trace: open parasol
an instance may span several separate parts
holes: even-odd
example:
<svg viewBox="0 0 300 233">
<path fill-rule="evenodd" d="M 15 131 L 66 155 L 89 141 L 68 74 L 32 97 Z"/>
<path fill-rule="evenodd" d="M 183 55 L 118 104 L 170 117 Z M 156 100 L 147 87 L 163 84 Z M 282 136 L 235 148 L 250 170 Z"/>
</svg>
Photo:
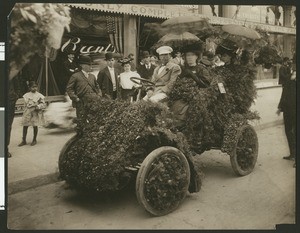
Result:
<svg viewBox="0 0 300 233">
<path fill-rule="evenodd" d="M 169 33 L 162 37 L 156 44 L 152 46 L 152 49 L 155 49 L 161 46 L 168 45 L 166 46 L 170 46 L 173 48 L 180 48 L 190 44 L 192 44 L 196 42 L 199 42 L 200 40 L 197 36 L 191 33 L 187 32 L 184 32 L 180 34 L 173 33 Z"/>
<path fill-rule="evenodd" d="M 161 24 L 162 30 L 169 33 L 176 33 L 180 34 L 184 32 L 197 33 L 204 29 L 208 28 L 212 28 L 212 25 L 209 23 L 207 18 L 203 18 L 195 16 L 178 16 L 180 17 L 175 17 L 168 19 Z"/>
<path fill-rule="evenodd" d="M 261 38 L 260 34 L 255 30 L 242 25 L 239 25 L 230 24 L 222 26 L 222 30 L 227 33 L 234 36 L 239 36 L 254 40 L 259 39 Z"/>
</svg>

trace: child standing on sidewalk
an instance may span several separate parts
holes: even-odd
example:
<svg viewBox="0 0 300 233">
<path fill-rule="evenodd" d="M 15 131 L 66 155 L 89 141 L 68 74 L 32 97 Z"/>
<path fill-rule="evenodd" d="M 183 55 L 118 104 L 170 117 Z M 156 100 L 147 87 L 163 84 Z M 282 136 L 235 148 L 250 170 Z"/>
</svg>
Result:
<svg viewBox="0 0 300 233">
<path fill-rule="evenodd" d="M 34 132 L 33 140 L 31 144 L 31 146 L 32 146 L 36 145 L 37 141 L 36 140 L 38 132 L 38 126 L 43 124 L 44 121 L 43 110 L 46 106 L 45 102 L 45 98 L 42 94 L 37 91 L 37 84 L 33 81 L 32 80 L 29 84 L 29 89 L 30 91 L 23 95 L 23 96 L 25 103 L 25 107 L 24 109 L 22 122 L 23 128 L 23 133 L 22 142 L 17 146 L 22 146 L 27 144 L 26 141 L 27 131 L 29 126 L 33 126 L 33 134 Z"/>
</svg>

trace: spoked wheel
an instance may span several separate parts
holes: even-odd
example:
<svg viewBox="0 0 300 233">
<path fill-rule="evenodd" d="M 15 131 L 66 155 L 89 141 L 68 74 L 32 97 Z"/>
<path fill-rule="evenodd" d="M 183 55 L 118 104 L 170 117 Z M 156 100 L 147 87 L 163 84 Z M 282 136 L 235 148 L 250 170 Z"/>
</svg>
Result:
<svg viewBox="0 0 300 233">
<path fill-rule="evenodd" d="M 150 214 L 157 216 L 161 216 L 174 211 L 185 197 L 190 183 L 190 170 L 188 162 L 186 158 L 182 152 L 174 147 L 165 146 L 154 150 L 145 158 L 138 172 L 136 182 L 136 193 L 138 201 Z"/>
<path fill-rule="evenodd" d="M 64 157 L 70 149 L 75 142 L 76 144 L 77 140 L 79 140 L 80 137 L 76 134 L 67 141 L 60 152 L 59 157 L 59 161 L 58 163 L 60 167 L 60 165 L 64 159 Z"/>
<path fill-rule="evenodd" d="M 257 160 L 258 154 L 258 140 L 257 135 L 253 127 L 249 125 L 243 125 L 238 129 L 237 136 L 237 140 L 231 155 L 230 158 L 232 167 L 234 171 L 237 175 L 243 176 L 247 175 L 252 172 L 255 166 Z"/>
</svg>

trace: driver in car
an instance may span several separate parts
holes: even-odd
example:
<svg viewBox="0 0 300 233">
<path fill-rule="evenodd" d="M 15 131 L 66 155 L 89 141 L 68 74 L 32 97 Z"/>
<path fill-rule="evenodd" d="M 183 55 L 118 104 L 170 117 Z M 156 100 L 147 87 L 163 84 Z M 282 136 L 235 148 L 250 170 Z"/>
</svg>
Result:
<svg viewBox="0 0 300 233">
<path fill-rule="evenodd" d="M 143 99 L 147 101 L 158 102 L 165 102 L 167 99 L 168 95 L 171 91 L 178 77 L 181 73 L 181 69 L 179 65 L 178 65 L 171 61 L 172 57 L 171 54 L 173 50 L 171 47 L 167 46 L 161 46 L 155 51 L 159 54 L 159 58 L 161 63 L 158 67 L 155 68 L 151 81 L 155 84 L 154 87 L 150 88 L 147 89 L 147 94 Z"/>
</svg>

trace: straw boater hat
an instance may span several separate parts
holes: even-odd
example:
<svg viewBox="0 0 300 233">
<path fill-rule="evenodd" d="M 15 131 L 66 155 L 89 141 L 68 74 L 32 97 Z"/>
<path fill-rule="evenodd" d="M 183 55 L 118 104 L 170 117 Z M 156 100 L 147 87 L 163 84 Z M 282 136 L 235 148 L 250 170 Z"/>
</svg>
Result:
<svg viewBox="0 0 300 233">
<path fill-rule="evenodd" d="M 160 47 L 155 51 L 160 55 L 167 54 L 169 54 L 173 52 L 173 49 L 169 46 L 162 46 Z"/>
</svg>

